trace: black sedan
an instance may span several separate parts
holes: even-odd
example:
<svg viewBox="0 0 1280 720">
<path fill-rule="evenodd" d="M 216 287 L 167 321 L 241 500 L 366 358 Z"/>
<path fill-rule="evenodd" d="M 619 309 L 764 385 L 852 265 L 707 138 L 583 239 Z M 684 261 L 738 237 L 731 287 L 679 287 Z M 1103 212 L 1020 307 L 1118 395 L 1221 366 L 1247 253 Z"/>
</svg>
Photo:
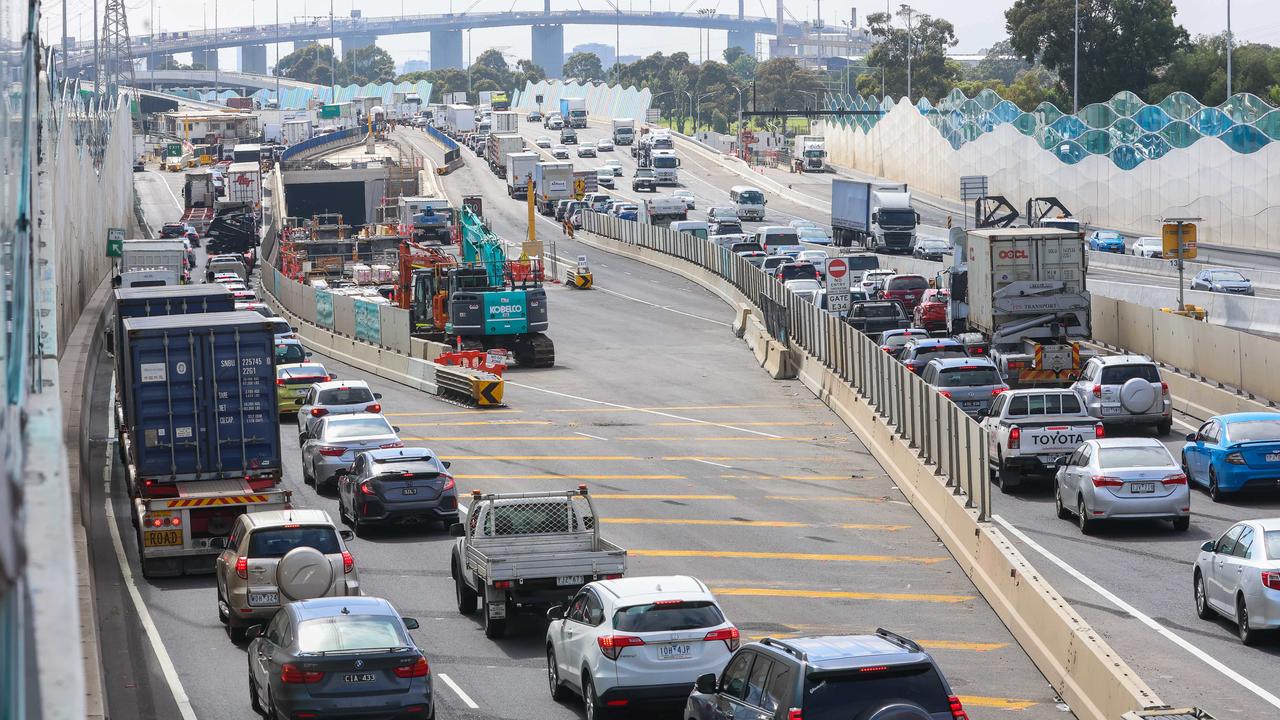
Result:
<svg viewBox="0 0 1280 720">
<path fill-rule="evenodd" d="M 455 479 L 448 472 L 449 463 L 439 460 L 431 450 L 423 448 L 387 448 L 362 452 L 357 455 L 349 471 L 338 470 L 338 494 L 339 516 L 361 536 L 372 525 L 420 523 L 438 521 L 446 528 L 458 521 L 458 502 Z"/>
<path fill-rule="evenodd" d="M 953 252 L 951 246 L 946 242 L 941 240 L 930 238 L 923 238 L 916 241 L 912 254 L 913 256 L 919 259 L 934 261 L 941 261 L 944 255 L 949 255 Z"/>
<path fill-rule="evenodd" d="M 252 639 L 248 647 L 249 702 L 256 713 L 274 718 L 393 717 L 406 720 L 429 720 L 435 717 L 431 673 L 425 654 L 413 641 L 407 632 L 420 626 L 414 618 L 402 618 L 386 599 L 358 595 L 299 601 L 284 605 L 266 625 L 253 625 L 245 634 Z"/>
</svg>

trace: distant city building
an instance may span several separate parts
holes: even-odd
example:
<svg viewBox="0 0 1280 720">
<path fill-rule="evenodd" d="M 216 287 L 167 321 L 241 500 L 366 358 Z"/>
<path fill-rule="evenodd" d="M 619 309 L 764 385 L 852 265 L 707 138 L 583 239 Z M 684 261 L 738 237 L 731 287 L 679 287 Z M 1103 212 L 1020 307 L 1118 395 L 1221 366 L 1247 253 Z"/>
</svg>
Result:
<svg viewBox="0 0 1280 720">
<path fill-rule="evenodd" d="M 829 66 L 828 59 L 833 58 L 855 56 L 865 56 L 870 50 L 874 40 L 864 28 L 856 28 L 852 30 L 822 26 L 812 27 L 802 36 L 785 36 L 780 46 L 776 38 L 769 38 L 769 57 L 793 57 L 809 67 L 824 68 Z"/>
<path fill-rule="evenodd" d="M 427 71 L 431 69 L 429 61 L 425 60 L 418 60 L 414 59 L 405 61 L 402 66 L 400 72 L 404 74 L 415 72 Z"/>
<path fill-rule="evenodd" d="M 600 43 L 587 43 L 574 46 L 571 51 L 565 55 L 566 61 L 571 54 L 581 52 L 587 52 L 595 54 L 600 58 L 602 66 L 607 69 L 614 64 L 615 53 L 613 46 Z"/>
</svg>

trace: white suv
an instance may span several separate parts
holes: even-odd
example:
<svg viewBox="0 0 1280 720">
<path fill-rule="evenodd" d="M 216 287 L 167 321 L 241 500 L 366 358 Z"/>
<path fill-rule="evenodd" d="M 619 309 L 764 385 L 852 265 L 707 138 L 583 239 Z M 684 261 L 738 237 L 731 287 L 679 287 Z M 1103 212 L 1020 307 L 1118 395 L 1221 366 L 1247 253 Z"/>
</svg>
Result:
<svg viewBox="0 0 1280 720">
<path fill-rule="evenodd" d="M 1151 424 L 1160 436 L 1167 435 L 1172 429 L 1172 403 L 1167 383 L 1163 382 L 1156 364 L 1147 357 L 1138 355 L 1116 355 L 1091 358 L 1085 365 L 1080 377 L 1070 388 L 1079 399 L 1088 414 L 1106 426 L 1120 425 Z"/>
<path fill-rule="evenodd" d="M 739 630 L 726 619 L 711 591 L 700 581 L 689 576 L 658 576 L 599 581 L 586 584 L 567 606 L 555 606 L 548 611 L 549 626 L 546 635 L 548 679 L 552 698 L 562 701 L 570 687 L 584 698 L 587 720 L 598 720 L 613 710 L 628 710 L 639 706 L 666 705 L 677 706 L 686 701 L 693 683 L 700 674 L 720 672 L 739 645 Z"/>
</svg>

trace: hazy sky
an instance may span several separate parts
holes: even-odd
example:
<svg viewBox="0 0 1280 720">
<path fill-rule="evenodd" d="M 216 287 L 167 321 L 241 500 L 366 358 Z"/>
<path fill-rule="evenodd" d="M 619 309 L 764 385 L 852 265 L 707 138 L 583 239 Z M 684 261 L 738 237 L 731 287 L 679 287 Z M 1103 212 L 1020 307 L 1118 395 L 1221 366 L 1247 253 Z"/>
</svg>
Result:
<svg viewBox="0 0 1280 720">
<path fill-rule="evenodd" d="M 320 0 L 244 0 L 125 0 L 131 31 L 143 35 L 151 30 L 153 7 L 159 29 L 167 31 L 213 27 L 216 4 L 219 26 L 246 25 L 255 17 L 258 24 L 269 24 L 275 20 L 277 7 L 282 20 L 305 15 L 329 15 L 330 2 Z M 913 0 L 912 5 L 919 11 L 946 18 L 955 25 L 960 52 L 975 52 L 1005 37 L 1003 13 L 1013 0 Z M 354 7 L 369 16 L 465 11 L 475 1 L 475 11 L 535 10 L 542 8 L 542 0 L 332 0 L 335 15 L 346 16 Z M 1233 28 L 1239 40 L 1280 44 L 1280 0 L 1232 0 Z M 664 29 L 660 32 L 623 28 L 621 54 L 626 55 L 685 50 L 696 60 L 699 46 L 697 31 Z M 817 18 L 820 5 L 823 19 L 829 24 L 849 19 L 851 8 L 857 8 L 860 25 L 867 14 L 885 9 L 884 2 L 843 2 L 811 0 L 786 0 L 785 6 L 790 15 L 800 20 Z M 1225 30 L 1226 0 L 1174 0 L 1179 12 L 1176 19 L 1193 35 Z M 530 55 L 530 30 L 526 27 L 477 30 L 471 40 L 472 57 L 493 46 L 522 58 Z M 714 8 L 721 12 L 737 12 L 736 0 L 619 0 L 624 10 L 673 10 Z M 426 35 L 399 35 L 378 40 L 401 63 L 408 59 L 428 59 Z M 92 35 L 91 17 L 94 0 L 66 0 L 69 35 L 87 38 Z M 566 51 L 581 42 L 612 42 L 614 34 L 596 26 L 568 26 L 565 33 Z M 48 23 L 45 38 L 59 37 L 62 12 L 60 0 L 43 0 L 44 23 Z M 606 0 L 552 0 L 552 9 L 610 9 Z M 776 7 L 776 0 L 746 0 L 746 14 L 760 16 Z M 723 51 L 726 41 L 725 32 L 712 32 L 710 40 L 712 57 Z M 234 50 L 225 50 L 222 59 L 223 67 L 235 67 L 238 61 Z M 268 48 L 268 62 L 274 64 L 275 50 Z M 288 53 L 290 45 L 284 44 L 280 53 Z M 106 0 L 97 0 L 100 13 Z"/>
</svg>

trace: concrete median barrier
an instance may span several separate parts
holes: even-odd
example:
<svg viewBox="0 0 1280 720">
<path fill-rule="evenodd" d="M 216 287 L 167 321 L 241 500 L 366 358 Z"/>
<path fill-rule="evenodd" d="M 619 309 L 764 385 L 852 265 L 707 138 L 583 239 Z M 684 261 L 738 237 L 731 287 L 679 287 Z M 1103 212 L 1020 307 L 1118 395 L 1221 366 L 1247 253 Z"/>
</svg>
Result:
<svg viewBox="0 0 1280 720">
<path fill-rule="evenodd" d="M 936 467 L 925 462 L 920 448 L 912 447 L 860 392 L 812 356 L 795 348 L 771 352 L 771 346 L 782 345 L 769 334 L 754 312 L 733 323 L 743 325 L 743 339 L 770 373 L 785 362 L 795 362 L 795 375 L 857 434 L 945 545 L 1047 679 L 1081 720 L 1114 720 L 1129 711 L 1160 706 L 1160 699 L 1035 569 L 996 525 L 979 521 L 977 511 L 969 507 L 952 486 L 941 481 Z M 625 255 L 692 279 L 725 298 L 736 309 L 752 300 L 707 269 L 686 260 L 583 231 L 578 238 L 603 251 Z M 948 449 L 958 441 L 944 438 Z"/>
</svg>

